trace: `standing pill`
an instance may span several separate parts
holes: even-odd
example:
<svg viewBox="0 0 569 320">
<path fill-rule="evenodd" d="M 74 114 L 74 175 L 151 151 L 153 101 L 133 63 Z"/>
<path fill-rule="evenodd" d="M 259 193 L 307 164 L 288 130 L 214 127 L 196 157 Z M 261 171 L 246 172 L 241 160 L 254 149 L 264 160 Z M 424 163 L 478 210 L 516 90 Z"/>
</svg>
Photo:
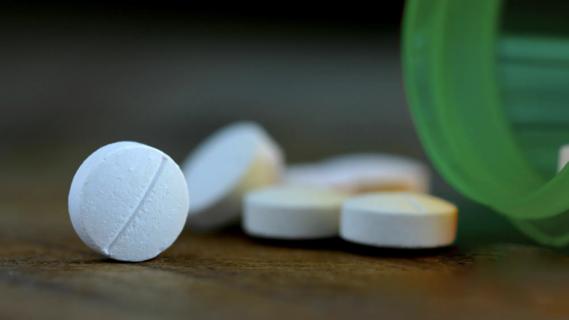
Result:
<svg viewBox="0 0 569 320">
<path fill-rule="evenodd" d="M 243 196 L 251 190 L 276 183 L 280 179 L 283 163 L 283 157 L 280 149 L 264 130 L 259 125 L 249 122 L 240 122 L 223 128 L 204 141 L 188 158 L 183 165 L 183 170 L 186 176 L 192 203 L 188 218 L 188 222 L 192 229 L 204 231 L 219 228 L 237 221 L 240 216 Z"/>
<path fill-rule="evenodd" d="M 146 145 L 134 142 L 117 142 L 102 147 L 89 156 L 81 165 L 73 178 L 68 199 L 71 222 L 76 232 L 85 244 L 99 253 L 116 260 L 127 261 L 144 261 L 155 257 L 170 246 L 180 234 L 185 224 L 189 207 L 189 198 L 185 179 L 179 167 L 170 157 L 161 151 Z"/>
</svg>

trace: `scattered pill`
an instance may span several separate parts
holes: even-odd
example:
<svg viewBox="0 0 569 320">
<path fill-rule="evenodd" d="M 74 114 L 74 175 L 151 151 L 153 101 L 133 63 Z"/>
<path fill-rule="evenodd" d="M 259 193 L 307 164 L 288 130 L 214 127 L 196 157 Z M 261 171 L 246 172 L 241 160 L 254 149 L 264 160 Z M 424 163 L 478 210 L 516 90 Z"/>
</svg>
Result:
<svg viewBox="0 0 569 320">
<path fill-rule="evenodd" d="M 155 148 L 137 142 L 117 142 L 98 149 L 81 164 L 72 181 L 68 200 L 70 217 L 74 229 L 84 243 L 96 252 L 116 260 L 125 261 L 144 261 L 155 257 L 170 246 L 180 234 L 185 224 L 189 205 L 189 200 L 185 178 L 177 164 L 166 154 Z"/>
<path fill-rule="evenodd" d="M 350 199 L 343 203 L 340 226 L 340 235 L 343 239 L 357 243 L 380 247 L 403 248 L 431 248 L 451 245 L 455 241 L 457 226 L 457 208 L 451 203 L 431 196 L 414 193 L 396 192 L 386 192 L 384 193 L 374 193 L 358 196 Z"/>
<path fill-rule="evenodd" d="M 221 227 L 237 221 L 241 214 L 242 198 L 247 192 L 257 188 L 276 183 L 280 179 L 283 165 L 283 158 L 282 153 L 277 145 L 259 125 L 248 122 L 241 122 L 221 129 L 203 142 L 189 157 L 184 164 L 183 169 L 187 179 L 190 195 L 192 199 L 192 206 L 189 213 L 188 222 L 193 230 L 200 230 L 205 231 Z"/>
<path fill-rule="evenodd" d="M 298 186 L 319 187 L 335 189 L 342 189 L 334 185 L 334 172 L 330 172 L 326 166 L 320 163 L 305 163 L 301 164 L 296 164 L 288 165 L 283 176 L 283 180 L 284 184 L 289 185 Z"/>
<path fill-rule="evenodd" d="M 565 145 L 561 146 L 559 153 L 558 169 L 559 171 L 562 170 L 569 160 L 569 144 L 567 145 Z"/>
<path fill-rule="evenodd" d="M 304 240 L 332 237 L 338 235 L 340 208 L 346 195 L 332 190 L 319 188 L 286 186 L 275 186 L 266 188 L 249 193 L 244 200 L 244 211 L 243 228 L 247 234 L 258 237 L 277 239 Z"/>
<path fill-rule="evenodd" d="M 406 157 L 384 154 L 355 154 L 335 157 L 317 163 L 309 164 L 293 165 L 287 168 L 284 179 L 285 183 L 293 185 L 300 185 L 326 187 L 355 194 L 377 191 L 408 191 L 424 193 L 429 192 L 430 173 L 426 166 L 418 161 Z"/>
</svg>

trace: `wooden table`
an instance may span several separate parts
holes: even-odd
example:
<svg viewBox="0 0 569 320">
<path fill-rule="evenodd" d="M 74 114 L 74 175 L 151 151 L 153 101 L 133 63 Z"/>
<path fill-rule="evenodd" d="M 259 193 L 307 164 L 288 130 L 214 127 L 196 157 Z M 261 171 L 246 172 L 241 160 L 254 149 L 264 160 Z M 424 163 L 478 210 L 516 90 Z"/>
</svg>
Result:
<svg viewBox="0 0 569 320">
<path fill-rule="evenodd" d="M 196 235 L 186 230 L 172 247 L 156 259 L 143 263 L 119 263 L 101 258 L 81 243 L 70 225 L 65 202 L 67 179 L 57 179 L 55 183 L 42 185 L 42 181 L 54 181 L 48 177 L 30 177 L 1 183 L 0 230 L 0 319 L 43 318 L 101 319 L 184 318 L 189 319 L 212 318 L 295 319 L 308 318 L 345 319 L 373 318 L 378 319 L 410 318 L 433 319 L 561 319 L 569 317 L 569 260 L 564 253 L 506 239 L 492 239 L 478 231 L 461 230 L 461 239 L 456 246 L 440 250 L 410 251 L 384 250 L 351 245 L 338 239 L 313 242 L 277 242 L 257 240 L 244 236 L 238 227 L 211 234 Z M 462 216 L 468 218 L 477 207 L 466 207 Z M 53 176 L 66 177 L 74 171 L 68 168 L 65 175 L 54 171 Z"/>
<path fill-rule="evenodd" d="M 186 230 L 172 247 L 155 260 L 134 264 L 112 262 L 92 253 L 73 232 L 66 208 L 67 187 L 80 160 L 101 144 L 120 139 L 134 139 L 160 147 L 180 161 L 194 143 L 222 123 L 238 119 L 254 119 L 263 123 L 282 145 L 289 161 L 307 161 L 338 153 L 369 151 L 395 152 L 420 157 L 422 153 L 404 102 L 396 31 L 388 37 L 377 32 L 301 28 L 285 32 L 278 28 L 219 26 L 213 21 L 213 28 L 189 23 L 184 15 L 177 21 L 119 20 L 113 25 L 104 14 L 98 21 L 73 15 L 71 19 L 53 18 L 52 27 L 44 28 L 32 14 L 30 20 L 14 18 L 1 30 L 6 40 L 0 61 L 2 68 L 0 138 L 0 319 L 139 319 L 150 318 L 211 319 L 242 318 L 265 319 L 456 319 L 569 319 L 569 260 L 565 253 L 535 246 L 513 230 L 504 219 L 472 203 L 460 202 L 459 240 L 455 247 L 430 251 L 394 251 L 350 245 L 339 240 L 294 243 L 259 241 L 244 236 L 238 227 L 213 234 L 197 235 Z M 462 201 L 456 194 L 449 193 L 451 200 Z"/>
</svg>

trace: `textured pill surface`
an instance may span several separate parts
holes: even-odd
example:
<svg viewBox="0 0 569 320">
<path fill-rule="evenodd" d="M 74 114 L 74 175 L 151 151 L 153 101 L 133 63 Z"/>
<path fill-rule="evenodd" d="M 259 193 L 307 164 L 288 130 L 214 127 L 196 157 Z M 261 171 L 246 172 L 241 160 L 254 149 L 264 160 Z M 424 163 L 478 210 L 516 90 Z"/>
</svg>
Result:
<svg viewBox="0 0 569 320">
<path fill-rule="evenodd" d="M 447 201 L 423 194 L 400 192 L 387 192 L 383 193 L 372 193 L 351 198 L 343 203 L 340 226 L 340 235 L 343 239 L 357 243 L 381 247 L 406 248 L 431 248 L 451 245 L 455 241 L 457 226 L 457 208 Z"/>
<path fill-rule="evenodd" d="M 180 234 L 185 224 L 189 207 L 189 200 L 185 178 L 177 165 L 169 156 L 157 149 L 135 142 L 118 142 L 100 148 L 87 158 L 79 168 L 73 179 L 69 196 L 69 210 L 72 223 L 75 230 L 84 243 L 94 250 L 108 257 L 123 261 L 144 261 L 155 257 L 171 245 Z"/>
<path fill-rule="evenodd" d="M 244 203 L 244 212 L 243 227 L 247 234 L 258 237 L 278 239 L 312 239 L 332 237 L 338 234 L 339 215 L 341 206 L 346 195 L 332 190 L 312 187 L 276 186 L 251 192 L 246 197 Z"/>
<path fill-rule="evenodd" d="M 189 212 L 188 221 L 193 230 L 205 231 L 222 227 L 238 220 L 241 213 L 242 199 L 246 193 L 254 189 L 273 184 L 280 180 L 283 163 L 283 157 L 279 147 L 259 125 L 249 122 L 239 122 L 223 128 L 216 132 L 197 147 L 184 163 L 183 170 L 187 180 L 190 195 L 192 199 L 192 206 Z"/>
<path fill-rule="evenodd" d="M 386 154 L 352 154 L 334 157 L 320 162 L 309 164 L 294 165 L 287 168 L 284 180 L 286 184 L 325 187 L 354 194 L 358 194 L 377 191 L 398 191 L 429 192 L 430 174 L 428 168 L 420 162 L 406 157 Z"/>
</svg>

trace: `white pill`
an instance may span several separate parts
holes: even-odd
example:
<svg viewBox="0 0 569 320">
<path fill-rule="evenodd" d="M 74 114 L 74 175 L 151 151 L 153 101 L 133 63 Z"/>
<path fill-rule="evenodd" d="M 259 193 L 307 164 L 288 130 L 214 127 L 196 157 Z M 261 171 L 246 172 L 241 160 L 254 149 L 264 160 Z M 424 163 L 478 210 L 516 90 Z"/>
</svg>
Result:
<svg viewBox="0 0 569 320">
<path fill-rule="evenodd" d="M 291 166 L 287 169 L 284 179 L 286 184 L 326 187 L 354 194 L 376 191 L 409 191 L 425 193 L 429 191 L 430 175 L 428 168 L 420 162 L 406 157 L 384 154 L 354 154 L 335 157 L 318 163 Z"/>
<path fill-rule="evenodd" d="M 569 143 L 568 145 L 564 145 L 560 147 L 558 165 L 558 169 L 559 171 L 562 170 L 569 160 Z"/>
<path fill-rule="evenodd" d="M 381 247 L 406 248 L 431 248 L 451 245 L 455 241 L 457 226 L 457 209 L 452 203 L 430 196 L 421 194 L 400 192 L 386 192 L 384 193 L 374 193 L 355 197 L 348 200 L 343 204 L 340 225 L 340 235 L 343 239 L 357 243 Z"/>
<path fill-rule="evenodd" d="M 174 242 L 184 227 L 189 206 L 189 198 L 185 179 L 178 165 L 166 154 L 155 148 L 135 142 L 117 142 L 98 149 L 81 164 L 72 181 L 68 201 L 70 217 L 74 229 L 84 243 L 97 252 L 113 259 L 124 261 L 142 261 L 154 258 Z"/>
<path fill-rule="evenodd" d="M 243 228 L 249 235 L 266 238 L 281 239 L 312 239 L 332 237 L 338 235 L 340 207 L 346 196 L 340 193 L 327 189 L 305 187 L 277 186 L 254 191 L 247 195 L 244 202 L 244 211 Z"/>
<path fill-rule="evenodd" d="M 287 166 L 286 170 L 283 177 L 283 181 L 285 185 L 302 186 L 336 189 L 342 189 L 342 188 L 334 184 L 334 179 L 335 173 L 323 164 L 318 162 L 316 163 L 311 163 L 295 164 Z"/>
<path fill-rule="evenodd" d="M 215 133 L 199 146 L 184 163 L 183 170 L 187 179 L 190 195 L 192 199 L 192 207 L 189 213 L 188 222 L 193 230 L 209 230 L 221 227 L 236 222 L 240 218 L 243 197 L 246 193 L 254 189 L 275 183 L 280 180 L 283 164 L 283 158 L 282 153 L 277 145 L 259 125 L 248 122 L 240 122 L 221 129 Z"/>
</svg>

